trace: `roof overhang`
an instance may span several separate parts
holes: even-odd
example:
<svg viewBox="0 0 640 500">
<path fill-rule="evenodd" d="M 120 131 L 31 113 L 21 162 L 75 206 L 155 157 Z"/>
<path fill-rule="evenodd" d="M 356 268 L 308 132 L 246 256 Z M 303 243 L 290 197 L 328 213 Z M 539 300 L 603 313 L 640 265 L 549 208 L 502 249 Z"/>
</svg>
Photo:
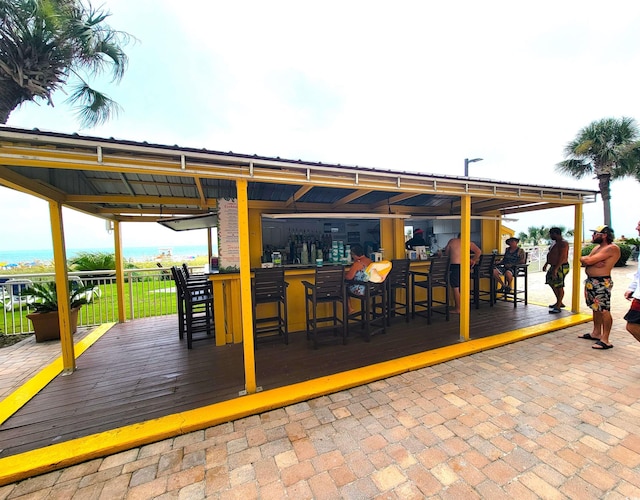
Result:
<svg viewBox="0 0 640 500">
<path fill-rule="evenodd" d="M 102 218 L 123 221 L 156 222 L 168 217 L 205 216 L 217 210 L 217 199 L 237 197 L 236 180 L 247 180 L 249 207 L 264 213 L 352 213 L 410 215 L 416 217 L 430 217 L 460 215 L 462 196 L 471 197 L 471 216 L 497 216 L 588 203 L 596 200 L 597 191 L 572 188 L 496 181 L 486 179 L 327 164 L 215 151 L 13 128 L 2 126 L 0 130 L 0 184 Z"/>
</svg>

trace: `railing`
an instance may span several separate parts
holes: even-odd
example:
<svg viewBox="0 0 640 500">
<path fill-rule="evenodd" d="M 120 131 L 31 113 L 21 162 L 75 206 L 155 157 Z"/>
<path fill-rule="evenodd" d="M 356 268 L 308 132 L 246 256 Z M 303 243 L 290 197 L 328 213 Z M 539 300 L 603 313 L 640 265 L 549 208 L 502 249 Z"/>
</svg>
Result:
<svg viewBox="0 0 640 500">
<path fill-rule="evenodd" d="M 528 253 L 528 257 L 529 267 L 528 272 L 540 272 L 546 262 L 546 258 L 549 250 L 549 246 L 530 246 L 524 245 L 523 247 L 524 251 Z M 573 257 L 573 246 L 570 242 L 569 247 L 569 255 L 568 259 L 571 264 Z"/>
<path fill-rule="evenodd" d="M 152 269 L 130 269 L 124 270 L 125 287 L 124 288 L 126 319 L 136 319 L 148 317 L 177 314 L 176 293 L 175 284 L 171 277 L 170 268 L 154 268 Z M 33 327 L 27 316 L 30 312 L 34 312 L 33 301 L 20 295 L 20 290 L 30 283 L 54 281 L 55 276 L 52 272 L 42 274 L 16 274 L 0 276 L 0 334 L 16 334 L 33 332 Z M 78 326 L 92 326 L 107 322 L 117 322 L 118 318 L 116 278 L 114 271 L 92 271 L 88 272 L 69 272 L 69 280 L 80 281 L 88 285 L 94 285 L 93 290 L 86 295 L 90 302 L 82 307 L 78 319 Z M 203 269 L 193 269 L 196 274 Z"/>
</svg>

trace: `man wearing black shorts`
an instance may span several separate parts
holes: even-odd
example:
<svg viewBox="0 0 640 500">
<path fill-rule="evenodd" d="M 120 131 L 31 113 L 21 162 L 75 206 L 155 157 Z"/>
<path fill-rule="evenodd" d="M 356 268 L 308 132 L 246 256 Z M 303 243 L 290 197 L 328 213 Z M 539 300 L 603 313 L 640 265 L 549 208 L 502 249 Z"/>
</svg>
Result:
<svg viewBox="0 0 640 500">
<path fill-rule="evenodd" d="M 542 271 L 547 271 L 545 283 L 551 287 L 556 299 L 555 303 L 550 305 L 549 313 L 553 314 L 560 313 L 562 307 L 564 307 L 563 301 L 564 295 L 564 279 L 569 271 L 568 257 L 569 249 L 568 242 L 562 238 L 562 233 L 561 229 L 557 227 L 552 227 L 549 232 L 550 238 L 555 242 L 548 251 L 547 260 Z"/>
<path fill-rule="evenodd" d="M 630 309 L 624 317 L 627 322 L 626 329 L 640 342 L 640 259 L 638 262 L 638 269 L 633 278 L 633 280 L 624 294 L 625 299 L 632 301 Z M 635 228 L 640 236 L 640 220 Z"/>
</svg>

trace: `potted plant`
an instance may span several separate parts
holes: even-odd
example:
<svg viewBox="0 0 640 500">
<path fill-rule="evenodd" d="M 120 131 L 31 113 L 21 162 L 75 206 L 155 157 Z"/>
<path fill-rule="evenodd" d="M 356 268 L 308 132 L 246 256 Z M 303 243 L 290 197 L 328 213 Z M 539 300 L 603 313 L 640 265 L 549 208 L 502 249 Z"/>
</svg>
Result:
<svg viewBox="0 0 640 500">
<path fill-rule="evenodd" d="M 35 309 L 33 313 L 27 314 L 27 318 L 32 322 L 37 342 L 60 339 L 56 282 L 43 282 L 34 284 L 22 290 L 21 294 L 34 300 L 31 306 Z M 76 333 L 78 313 L 82 305 L 88 303 L 94 289 L 94 285 L 87 285 L 77 281 L 69 281 L 70 319 L 72 329 L 72 333 Z"/>
</svg>

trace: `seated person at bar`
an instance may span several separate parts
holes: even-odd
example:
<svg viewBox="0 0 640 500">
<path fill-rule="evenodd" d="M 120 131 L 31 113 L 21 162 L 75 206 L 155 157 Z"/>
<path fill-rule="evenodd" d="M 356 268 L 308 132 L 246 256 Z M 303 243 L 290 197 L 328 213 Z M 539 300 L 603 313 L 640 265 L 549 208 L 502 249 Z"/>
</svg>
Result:
<svg viewBox="0 0 640 500">
<path fill-rule="evenodd" d="M 424 238 L 424 234 L 423 230 L 418 228 L 414 232 L 413 237 L 407 241 L 406 240 L 405 247 L 408 250 L 413 250 L 419 246 L 427 246 L 426 240 Z"/>
<path fill-rule="evenodd" d="M 360 244 L 354 244 L 350 249 L 352 259 L 353 263 L 345 275 L 345 279 L 351 281 L 366 281 L 366 275 L 365 271 L 367 267 L 372 261 L 364 254 L 364 250 Z M 365 290 L 364 285 L 360 285 L 356 283 L 349 285 L 349 291 L 354 294 L 359 295 L 364 295 Z M 348 309 L 348 313 L 350 314 L 354 312 L 354 308 L 349 300 Z"/>
<path fill-rule="evenodd" d="M 515 237 L 511 237 L 506 240 L 506 244 L 508 245 L 503 258 L 499 261 L 494 269 L 494 276 L 501 287 L 498 290 L 498 292 L 510 293 L 511 289 L 511 285 L 513 278 L 513 267 L 517 264 L 524 264 L 526 260 L 526 254 L 522 248 L 518 247 L 519 239 Z"/>
<path fill-rule="evenodd" d="M 460 232 L 457 237 L 450 239 L 445 248 L 443 253 L 450 258 L 450 268 L 449 285 L 453 288 L 454 304 L 454 309 L 449 312 L 460 315 L 460 281 L 461 247 Z M 470 267 L 472 268 L 479 260 L 482 253 L 481 249 L 472 241 L 470 243 L 470 251 L 472 255 L 470 257 Z"/>
</svg>

